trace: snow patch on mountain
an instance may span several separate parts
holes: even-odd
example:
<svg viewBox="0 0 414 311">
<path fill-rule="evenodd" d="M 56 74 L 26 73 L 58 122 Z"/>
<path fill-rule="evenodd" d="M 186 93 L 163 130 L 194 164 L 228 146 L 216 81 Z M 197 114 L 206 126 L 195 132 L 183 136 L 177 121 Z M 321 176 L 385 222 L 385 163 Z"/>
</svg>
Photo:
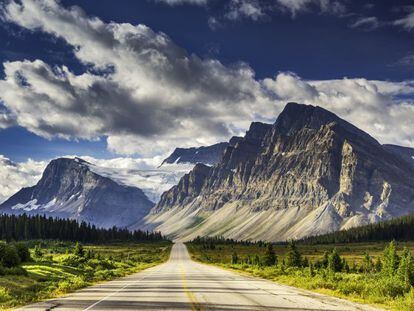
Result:
<svg viewBox="0 0 414 311">
<path fill-rule="evenodd" d="M 31 211 L 36 210 L 41 206 L 37 204 L 37 199 L 34 199 L 26 203 L 22 204 L 22 203 L 17 204 L 11 208 L 14 210 L 18 210 Z"/>
</svg>

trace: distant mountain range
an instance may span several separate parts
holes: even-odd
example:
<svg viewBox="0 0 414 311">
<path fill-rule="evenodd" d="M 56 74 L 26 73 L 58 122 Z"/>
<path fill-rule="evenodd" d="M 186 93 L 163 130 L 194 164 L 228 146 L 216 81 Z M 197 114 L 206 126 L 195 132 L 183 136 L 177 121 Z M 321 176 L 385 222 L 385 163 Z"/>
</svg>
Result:
<svg viewBox="0 0 414 311">
<path fill-rule="evenodd" d="M 197 236 L 216 235 L 238 239 L 278 241 L 323 233 L 380 221 L 409 213 L 414 211 L 414 170 L 412 149 L 380 144 L 371 136 L 330 112 L 319 107 L 289 103 L 273 125 L 254 122 L 243 139 L 239 140 L 235 145 L 227 147 L 219 162 L 211 167 L 198 163 L 191 172 L 182 177 L 179 183 L 164 194 L 146 219 L 148 228 L 154 228 L 177 239 L 190 239 Z"/>
<path fill-rule="evenodd" d="M 98 166 L 78 158 L 61 158 L 51 161 L 45 170 L 41 179 L 35 186 L 22 189 L 0 205 L 0 212 L 12 214 L 43 214 L 86 221 L 101 227 L 122 227 L 157 230 L 173 238 L 187 240 L 199 236 L 220 236 L 237 239 L 277 241 L 314 235 L 385 220 L 414 212 L 414 149 L 393 145 L 382 145 L 366 133 L 332 113 L 319 107 L 289 103 L 273 124 L 253 122 L 244 137 L 233 137 L 227 142 L 195 148 L 178 148 L 156 169 L 146 170 L 111 168 Z"/>
<path fill-rule="evenodd" d="M 176 148 L 171 155 L 166 158 L 162 163 L 162 165 L 166 164 L 189 163 L 195 164 L 202 163 L 208 165 L 214 165 L 220 162 L 222 156 L 225 150 L 229 145 L 233 145 L 243 138 L 234 136 L 229 142 L 224 142 L 215 144 L 210 146 L 206 146 L 187 148 Z"/>
<path fill-rule="evenodd" d="M 89 222 L 100 227 L 126 227 L 137 222 L 149 213 L 150 208 L 158 201 L 162 193 L 176 185 L 182 176 L 191 170 L 196 162 L 191 163 L 191 159 L 177 164 L 164 163 L 160 168 L 143 170 L 133 169 L 101 167 L 88 162 L 80 158 L 60 158 L 51 161 L 45 170 L 41 179 L 35 186 L 22 189 L 0 205 L 0 213 L 15 214 L 43 214 L 55 217 L 70 218 Z M 206 151 L 203 156 L 207 157 Z"/>
</svg>

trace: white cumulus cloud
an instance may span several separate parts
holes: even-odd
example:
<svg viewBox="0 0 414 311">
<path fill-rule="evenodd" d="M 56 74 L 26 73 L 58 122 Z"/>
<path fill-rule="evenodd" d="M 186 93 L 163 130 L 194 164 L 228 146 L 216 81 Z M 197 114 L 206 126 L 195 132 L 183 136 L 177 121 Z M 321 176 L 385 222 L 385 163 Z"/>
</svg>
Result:
<svg viewBox="0 0 414 311">
<path fill-rule="evenodd" d="M 0 97 L 17 124 L 41 136 L 92 139 L 103 135 L 108 136 L 110 147 L 119 146 L 119 137 L 130 137 L 137 143 L 135 148 L 129 143 L 127 153 L 142 152 L 153 149 L 154 145 L 161 146 L 173 138 L 180 137 L 181 144 L 196 144 L 195 137 L 200 141 L 209 141 L 213 137 L 226 137 L 234 133 L 234 129 L 254 118 L 258 113 L 272 116 L 275 112 L 274 104 L 262 91 L 260 84 L 254 77 L 254 71 L 247 65 L 242 63 L 226 66 L 214 59 L 202 59 L 177 46 L 165 33 L 158 33 L 143 25 L 133 25 L 126 23 L 105 23 L 98 18 L 88 16 L 78 7 L 64 8 L 54 0 L 24 0 L 20 2 L 12 1 L 4 7 L 4 19 L 33 31 L 42 31 L 63 39 L 72 46 L 76 57 L 90 69 L 78 76 L 65 67 L 52 67 L 41 60 L 4 62 L 5 79 L 0 82 Z M 95 72 L 106 71 L 104 75 Z"/>
<path fill-rule="evenodd" d="M 175 148 L 211 144 L 244 133 L 251 121 L 273 121 L 287 101 L 293 101 L 324 106 L 365 130 L 384 143 L 396 143 L 414 146 L 414 130 L 411 124 L 414 117 L 413 104 L 413 81 L 400 82 L 372 81 L 365 79 L 344 79 L 321 81 L 307 81 L 290 72 L 281 72 L 273 78 L 257 80 L 253 69 L 244 63 L 226 66 L 216 59 L 203 59 L 183 49 L 164 33 L 154 31 L 147 26 L 111 22 L 107 23 L 96 17 L 91 17 L 78 7 L 64 7 L 54 0 L 23 0 L 8 2 L 3 8 L 3 19 L 32 31 L 40 31 L 62 39 L 73 47 L 74 55 L 85 67 L 84 73 L 76 74 L 64 66 L 52 66 L 41 60 L 4 62 L 5 77 L 0 82 L 0 128 L 17 124 L 43 137 L 54 137 L 95 139 L 102 136 L 107 136 L 108 148 L 116 153 L 149 157 L 165 154 Z M 335 10 L 335 1 L 322 1 L 311 2 L 323 10 Z"/>
<path fill-rule="evenodd" d="M 41 177 L 43 171 L 47 164 L 47 162 L 43 161 L 35 161 L 30 159 L 25 162 L 18 163 L 12 161 L 6 157 L 0 154 L 0 178 L 2 182 L 0 182 L 0 203 L 1 203 L 19 190 L 24 187 L 33 186 Z"/>
</svg>

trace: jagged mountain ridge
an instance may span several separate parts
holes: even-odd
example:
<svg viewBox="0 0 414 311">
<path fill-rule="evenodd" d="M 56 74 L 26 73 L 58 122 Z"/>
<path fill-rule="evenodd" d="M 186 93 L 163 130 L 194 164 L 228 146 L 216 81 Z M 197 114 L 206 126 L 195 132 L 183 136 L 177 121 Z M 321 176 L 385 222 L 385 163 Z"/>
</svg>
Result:
<svg viewBox="0 0 414 311">
<path fill-rule="evenodd" d="M 91 223 L 101 227 L 126 227 L 147 215 L 154 203 L 150 201 L 141 189 L 120 184 L 109 178 L 99 175 L 90 169 L 90 163 L 78 158 L 60 158 L 51 161 L 46 168 L 40 180 L 35 186 L 24 188 L 0 205 L 0 212 L 11 214 L 44 214 L 49 216 L 74 219 Z"/>
<path fill-rule="evenodd" d="M 239 239 L 260 239 L 276 241 L 333 231 L 403 215 L 414 211 L 414 168 L 387 147 L 380 144 L 368 134 L 323 108 L 289 103 L 273 125 L 253 123 L 245 137 L 233 146 L 228 146 L 220 162 L 211 168 L 199 164 L 174 187 L 162 195 L 161 199 L 146 219 L 149 226 L 179 239 L 189 239 L 199 235 L 219 235 Z"/>
<path fill-rule="evenodd" d="M 192 163 L 193 164 L 202 163 L 208 165 L 212 165 L 216 164 L 220 161 L 223 154 L 226 148 L 230 145 L 234 145 L 236 142 L 242 138 L 235 136 L 230 139 L 230 142 L 223 142 L 215 144 L 208 146 L 195 147 L 187 148 L 177 148 L 162 162 L 161 166 L 165 164 Z"/>
</svg>

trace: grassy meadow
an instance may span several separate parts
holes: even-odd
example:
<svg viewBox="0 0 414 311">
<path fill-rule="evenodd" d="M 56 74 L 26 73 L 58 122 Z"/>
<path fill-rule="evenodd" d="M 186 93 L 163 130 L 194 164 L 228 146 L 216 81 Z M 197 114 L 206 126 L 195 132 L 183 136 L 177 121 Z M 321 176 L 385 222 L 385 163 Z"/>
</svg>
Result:
<svg viewBox="0 0 414 311">
<path fill-rule="evenodd" d="M 99 245 L 83 245 L 70 242 L 46 241 L 22 242 L 28 246 L 30 253 L 30 259 L 8 268 L 1 268 L 0 273 L 0 309 L 7 309 L 61 295 L 90 285 L 97 282 L 109 280 L 142 270 L 166 261 L 169 255 L 172 243 L 168 242 L 126 243 Z"/>
<path fill-rule="evenodd" d="M 241 243 L 207 239 L 186 243 L 193 260 L 216 265 L 229 269 L 293 286 L 359 302 L 366 303 L 393 310 L 414 310 L 414 257 L 410 254 L 414 252 L 414 242 L 403 242 L 390 245 L 384 242 L 335 244 L 321 245 L 298 244 L 288 245 L 272 245 L 269 250 L 269 245 L 264 243 Z"/>
</svg>

